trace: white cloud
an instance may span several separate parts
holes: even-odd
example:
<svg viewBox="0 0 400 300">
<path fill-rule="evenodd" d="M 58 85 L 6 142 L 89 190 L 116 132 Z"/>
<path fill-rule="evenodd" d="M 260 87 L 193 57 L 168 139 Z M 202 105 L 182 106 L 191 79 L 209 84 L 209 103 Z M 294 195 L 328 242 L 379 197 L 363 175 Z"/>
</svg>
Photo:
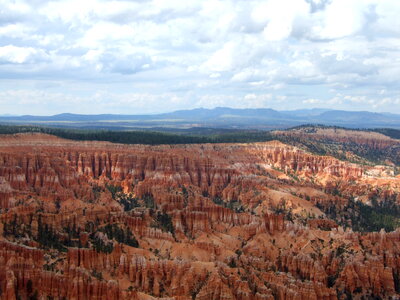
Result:
<svg viewBox="0 0 400 300">
<path fill-rule="evenodd" d="M 298 19 L 306 17 L 310 9 L 308 4 L 303 0 L 269 0 L 265 2 L 262 2 L 254 8 L 252 15 L 254 20 L 265 25 L 263 32 L 263 36 L 268 40 L 275 41 L 284 39 L 289 37 L 292 32 L 295 21 Z"/>
<path fill-rule="evenodd" d="M 1 27 L 0 28 L 0 37 L 16 38 L 25 39 L 29 38 L 29 35 L 34 29 L 26 25 L 19 23 L 15 24 L 7 24 Z"/>
<path fill-rule="evenodd" d="M 116 100 L 115 91 L 125 95 L 151 95 L 155 92 L 168 96 L 147 98 L 152 107 L 138 106 L 144 111 L 201 106 L 211 107 L 225 105 L 237 107 L 263 105 L 278 108 L 288 107 L 293 108 L 304 105 L 339 106 L 351 105 L 365 109 L 396 109 L 400 114 L 400 108 L 394 107 L 398 98 L 398 80 L 400 73 L 400 2 L 396 0 L 212 0 L 174 1 L 152 0 L 136 1 L 74 0 L 46 1 L 0 0 L 0 87 L 0 91 L 9 91 L 9 81 L 13 80 L 16 89 L 29 80 L 36 82 L 35 86 L 46 86 L 55 79 L 61 83 L 50 92 L 60 97 L 70 94 L 65 85 L 77 87 L 76 99 L 85 99 L 102 88 Z M 96 109 L 107 112 L 107 97 L 100 97 Z M 337 97 L 329 90 L 339 91 L 345 96 Z M 56 107 L 57 98 L 42 110 L 50 106 Z M 383 95 L 376 91 L 386 90 Z M 69 108 L 60 104 L 58 108 Z"/>
<path fill-rule="evenodd" d="M 0 62 L 5 64 L 8 63 L 19 64 L 30 63 L 42 60 L 46 58 L 47 54 L 43 50 L 30 47 L 18 47 L 11 45 L 0 47 Z"/>
<path fill-rule="evenodd" d="M 100 22 L 94 24 L 91 28 L 87 30 L 79 42 L 79 45 L 91 49 L 96 49 L 110 46 L 109 42 L 114 48 L 116 43 L 120 41 L 125 42 L 130 39 L 134 40 L 135 34 L 138 34 L 133 27 L 128 25 L 123 25 L 117 24 L 110 22 Z"/>
<path fill-rule="evenodd" d="M 235 43 L 233 42 L 228 42 L 220 49 L 213 53 L 209 59 L 205 62 L 204 67 L 205 69 L 213 72 L 217 71 L 218 72 L 231 70 L 235 63 L 234 57 L 235 53 Z"/>
<path fill-rule="evenodd" d="M 314 104 L 312 105 L 318 104 L 322 104 L 325 102 L 319 99 L 311 98 L 310 99 L 306 99 L 302 101 L 302 103 L 307 104 Z"/>
<path fill-rule="evenodd" d="M 320 23 L 314 27 L 314 33 L 318 38 L 335 39 L 351 35 L 362 29 L 365 21 L 365 17 L 366 9 L 368 9 L 368 0 L 355 0 L 351 1 L 341 0 L 336 0 L 327 5 L 325 10 L 318 13 L 316 17 Z"/>
</svg>

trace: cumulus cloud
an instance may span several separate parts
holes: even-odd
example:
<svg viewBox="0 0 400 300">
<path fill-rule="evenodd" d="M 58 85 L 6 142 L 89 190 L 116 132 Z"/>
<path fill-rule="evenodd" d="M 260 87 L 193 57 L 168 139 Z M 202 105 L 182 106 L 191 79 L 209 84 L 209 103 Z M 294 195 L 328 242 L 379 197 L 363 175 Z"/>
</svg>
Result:
<svg viewBox="0 0 400 300">
<path fill-rule="evenodd" d="M 9 63 L 14 64 L 19 64 L 39 62 L 42 60 L 46 59 L 46 54 L 44 50 L 30 47 L 18 47 L 11 45 L 0 47 L 0 63 L 7 64 Z"/>
<path fill-rule="evenodd" d="M 152 112 L 203 106 L 264 107 L 287 109 L 318 106 L 400 112 L 398 85 L 400 74 L 400 4 L 398 0 L 215 0 L 173 1 L 151 0 L 134 1 L 114 0 L 64 0 L 56 1 L 0 0 L 0 90 L 1 94 L 0 109 L 10 113 L 19 113 L 19 108 L 14 105 L 29 93 L 32 99 L 52 99 L 34 103 L 44 111 L 53 112 L 73 111 L 79 102 L 86 103 L 96 100 L 95 113 L 112 111 L 126 113 L 126 108 L 117 109 L 113 106 L 125 105 L 134 112 Z"/>
</svg>

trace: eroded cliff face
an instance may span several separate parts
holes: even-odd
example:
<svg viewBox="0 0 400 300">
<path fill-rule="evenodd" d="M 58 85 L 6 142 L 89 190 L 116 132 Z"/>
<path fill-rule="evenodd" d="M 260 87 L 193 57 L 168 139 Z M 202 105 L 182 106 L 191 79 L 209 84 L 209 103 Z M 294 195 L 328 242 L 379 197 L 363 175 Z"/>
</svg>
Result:
<svg viewBox="0 0 400 300">
<path fill-rule="evenodd" d="M 163 146 L 121 145 L 102 142 L 73 142 L 41 134 L 4 136 L 0 140 L 0 299 L 47 299 L 189 299 L 346 299 L 347 295 L 395 298 L 400 296 L 400 231 L 367 233 L 353 232 L 356 220 L 345 214 L 353 198 L 368 206 L 372 200 L 383 205 L 390 201 L 394 208 L 399 204 L 400 178 L 382 172 L 382 167 L 369 167 L 352 164 L 325 156 L 316 156 L 278 142 L 246 144 L 234 144 Z"/>
</svg>

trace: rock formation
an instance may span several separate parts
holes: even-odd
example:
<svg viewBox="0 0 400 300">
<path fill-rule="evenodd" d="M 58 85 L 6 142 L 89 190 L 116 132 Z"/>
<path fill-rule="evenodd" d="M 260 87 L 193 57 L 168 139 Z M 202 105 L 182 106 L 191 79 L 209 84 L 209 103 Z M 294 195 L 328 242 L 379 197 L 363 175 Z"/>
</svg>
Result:
<svg viewBox="0 0 400 300">
<path fill-rule="evenodd" d="M 394 211 L 400 203 L 400 178 L 383 171 L 382 167 L 358 165 L 327 156 L 318 156 L 279 142 L 244 144 L 217 144 L 164 146 L 123 145 L 103 142 L 76 142 L 39 134 L 20 134 L 0 137 L 0 299 L 197 299 L 236 299 L 240 300 L 299 299 L 346 299 L 347 295 L 397 299 L 400 295 L 400 229 L 366 233 L 357 229 L 372 226 L 368 207 L 375 205 L 385 211 L 388 204 Z M 398 225 L 395 214 L 387 214 L 386 219 Z M 390 146 L 391 141 L 380 141 L 376 147 Z"/>
</svg>

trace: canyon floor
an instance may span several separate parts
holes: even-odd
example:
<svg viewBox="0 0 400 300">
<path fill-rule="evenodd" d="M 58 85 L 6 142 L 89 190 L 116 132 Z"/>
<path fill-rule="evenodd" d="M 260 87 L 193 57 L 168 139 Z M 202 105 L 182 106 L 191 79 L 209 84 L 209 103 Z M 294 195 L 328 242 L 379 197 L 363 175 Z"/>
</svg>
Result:
<svg viewBox="0 0 400 300">
<path fill-rule="evenodd" d="M 344 134 L 330 129 L 310 132 L 301 130 L 280 134 L 287 139 L 295 139 L 295 146 L 276 141 L 241 144 L 203 144 L 146 146 L 68 140 L 44 134 L 0 135 L 0 299 L 158 299 L 195 300 L 340 299 L 400 299 L 400 177 L 397 173 L 399 154 L 399 141 L 379 134 Z M 332 141 L 324 156 L 302 150 L 303 140 L 311 150 L 320 138 Z M 366 163 L 372 150 L 387 153 L 388 159 L 379 165 Z M 331 156 L 342 143 L 350 146 L 341 149 L 336 158 Z M 349 151 L 351 145 L 357 145 L 357 153 Z"/>
</svg>

